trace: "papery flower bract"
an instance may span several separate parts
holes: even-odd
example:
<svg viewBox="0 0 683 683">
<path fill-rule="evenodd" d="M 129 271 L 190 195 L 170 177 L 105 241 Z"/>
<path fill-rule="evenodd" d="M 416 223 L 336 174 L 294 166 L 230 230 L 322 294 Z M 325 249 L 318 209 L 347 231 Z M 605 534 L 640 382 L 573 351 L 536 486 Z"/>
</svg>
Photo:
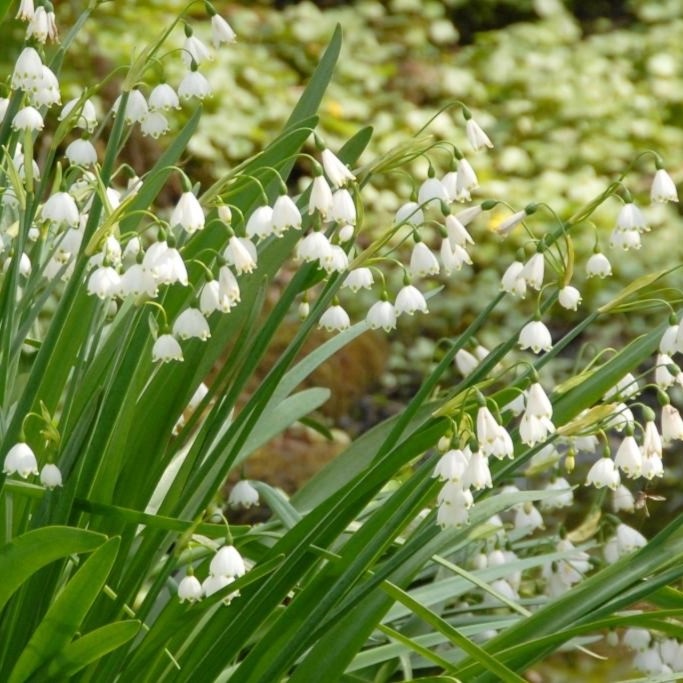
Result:
<svg viewBox="0 0 683 683">
<path fill-rule="evenodd" d="M 593 253 L 586 263 L 586 273 L 588 278 L 596 276 L 602 278 L 612 275 L 612 270 L 610 262 L 604 254 L 597 252 L 598 253 Z"/>
<path fill-rule="evenodd" d="M 142 121 L 148 113 L 149 110 L 147 102 L 141 91 L 137 89 L 131 89 L 128 94 L 128 98 L 125 105 L 124 116 L 126 123 L 131 124 Z M 118 96 L 112 108 L 115 114 L 118 114 L 122 101 L 122 96 Z"/>
<path fill-rule="evenodd" d="M 273 214 L 273 208 L 267 205 L 263 205 L 254 210 L 247 221 L 245 230 L 248 238 L 261 240 L 266 238 L 273 234 L 273 224 L 272 220 Z"/>
<path fill-rule="evenodd" d="M 210 85 L 206 78 L 198 71 L 194 70 L 187 73 L 183 78 L 178 87 L 178 95 L 181 100 L 186 100 L 194 98 L 202 100 L 208 97 L 213 93 Z"/>
<path fill-rule="evenodd" d="M 394 225 L 400 225 L 404 223 L 416 227 L 421 226 L 424 222 L 424 214 L 418 203 L 414 202 L 407 202 L 400 207 L 397 211 L 394 220 Z"/>
<path fill-rule="evenodd" d="M 381 300 L 376 302 L 371 306 L 366 315 L 366 321 L 371 329 L 377 329 L 382 328 L 388 332 L 396 327 L 396 313 L 394 305 L 387 301 Z"/>
<path fill-rule="evenodd" d="M 167 111 L 173 109 L 181 109 L 179 98 L 173 87 L 166 83 L 161 83 L 153 88 L 148 98 L 148 106 L 150 111 Z"/>
<path fill-rule="evenodd" d="M 173 335 L 183 340 L 194 338 L 204 341 L 210 338 L 210 330 L 208 322 L 200 310 L 191 307 L 182 311 L 174 323 L 172 329 Z"/>
<path fill-rule="evenodd" d="M 233 486 L 228 498 L 228 505 L 232 508 L 249 508 L 259 504 L 259 494 L 256 488 L 247 480 L 242 479 Z"/>
<path fill-rule="evenodd" d="M 213 14 L 211 17 L 211 22 L 212 42 L 215 48 L 219 48 L 223 44 L 232 43 L 236 41 L 236 35 L 234 31 L 227 21 L 224 18 L 217 14 Z"/>
<path fill-rule="evenodd" d="M 614 490 L 619 486 L 620 482 L 619 472 L 616 467 L 614 462 L 609 456 L 602 456 L 592 466 L 589 471 L 587 477 L 586 484 L 595 486 L 597 488 L 608 487 Z"/>
<path fill-rule="evenodd" d="M 537 354 L 543 351 L 550 351 L 552 347 L 552 339 L 549 331 L 545 324 L 539 320 L 535 320 L 528 323 L 524 326 L 520 332 L 518 342 L 521 350 L 530 349 Z"/>
<path fill-rule="evenodd" d="M 71 164 L 83 166 L 91 166 L 96 164 L 98 160 L 97 156 L 97 152 L 94 146 L 89 140 L 83 139 L 76 139 L 69 144 L 66 149 L 64 154 Z"/>
<path fill-rule="evenodd" d="M 156 139 L 162 135 L 166 134 L 170 128 L 168 120 L 164 114 L 158 111 L 149 111 L 144 117 L 141 122 L 141 131 L 143 135 L 152 137 Z"/>
<path fill-rule="evenodd" d="M 438 275 L 439 271 L 439 265 L 436 257 L 424 242 L 416 242 L 413 248 L 411 255 L 409 268 L 410 272 L 413 277 L 422 277 L 430 275 Z"/>
<path fill-rule="evenodd" d="M 428 314 L 428 310 L 425 298 L 417 288 L 411 285 L 405 285 L 397 294 L 395 302 L 395 310 L 397 316 L 406 313 L 411 316 L 417 311 Z"/>
<path fill-rule="evenodd" d="M 319 231 L 314 231 L 305 236 L 298 244 L 296 248 L 296 259 L 308 262 L 312 262 L 317 260 L 321 262 L 331 256 L 331 245 L 325 234 Z"/>
<path fill-rule="evenodd" d="M 187 575 L 179 582 L 177 594 L 180 602 L 186 602 L 193 603 L 201 600 L 203 593 L 202 585 L 194 575 Z"/>
<path fill-rule="evenodd" d="M 333 305 L 323 313 L 319 321 L 319 326 L 329 332 L 334 331 L 340 331 L 346 329 L 350 326 L 350 318 L 344 309 L 339 305 Z"/>
<path fill-rule="evenodd" d="M 190 190 L 182 193 L 181 197 L 171 213 L 170 224 L 172 226 L 180 225 L 187 233 L 192 234 L 204 228 L 205 222 L 205 217 L 201 206 L 196 196 Z"/>
<path fill-rule="evenodd" d="M 655 174 L 651 187 L 650 197 L 652 202 L 678 202 L 678 196 L 676 186 L 671 177 L 665 169 L 658 169 Z"/>
<path fill-rule="evenodd" d="M 327 181 L 323 175 L 316 175 L 313 180 L 309 197 L 308 210 L 309 215 L 318 211 L 321 217 L 325 220 L 332 209 L 333 201 L 332 191 Z"/>
<path fill-rule="evenodd" d="M 61 472 L 55 464 L 51 463 L 46 463 L 40 471 L 40 481 L 43 486 L 48 489 L 54 489 L 63 485 L 62 476 Z"/>
<path fill-rule="evenodd" d="M 36 457 L 33 451 L 28 444 L 22 441 L 17 443 L 10 448 L 4 460 L 3 473 L 10 475 L 17 473 L 25 480 L 29 475 L 38 475 L 38 469 Z"/>
<path fill-rule="evenodd" d="M 321 158 L 324 171 L 331 185 L 336 188 L 342 187 L 351 182 L 355 181 L 354 175 L 342 161 L 329 149 L 325 148 L 321 154 Z"/>
<path fill-rule="evenodd" d="M 559 302 L 562 307 L 568 310 L 572 310 L 576 311 L 582 300 L 581 292 L 576 288 L 570 285 L 566 285 L 559 290 L 558 297 Z"/>
<path fill-rule="evenodd" d="M 43 118 L 38 110 L 31 106 L 26 106 L 18 111 L 14 117 L 12 123 L 12 128 L 17 131 L 32 132 L 42 130 L 44 126 Z"/>
<path fill-rule="evenodd" d="M 422 207 L 426 206 L 433 202 L 440 203 L 440 202 L 449 203 L 450 199 L 442 182 L 436 178 L 427 178 L 421 185 L 418 191 L 418 204 Z"/>
<path fill-rule="evenodd" d="M 286 194 L 280 194 L 276 200 L 272 209 L 272 228 L 275 235 L 280 237 L 288 228 L 301 229 L 302 223 L 302 216 L 295 202 Z"/>
<path fill-rule="evenodd" d="M 182 350 L 177 340 L 171 334 L 163 334 L 158 337 L 153 346 L 152 351 L 152 358 L 153 362 L 160 362 L 164 363 L 172 361 L 183 361 L 183 357 Z"/>
<path fill-rule="evenodd" d="M 101 299 L 118 296 L 120 292 L 120 286 L 121 282 L 120 277 L 116 270 L 109 266 L 102 266 L 95 269 L 89 277 L 87 285 L 88 294 L 96 296 Z"/>
<path fill-rule="evenodd" d="M 210 574 L 214 576 L 239 577 L 243 576 L 246 572 L 245 564 L 241 555 L 235 547 L 231 545 L 225 545 L 220 548 L 211 560 L 209 568 Z"/>
<path fill-rule="evenodd" d="M 229 265 L 233 265 L 238 275 L 245 273 L 251 273 L 257 266 L 257 251 L 255 246 L 249 239 L 240 237 L 232 236 L 227 247 L 224 252 L 224 256 Z"/>
<path fill-rule="evenodd" d="M 366 267 L 360 267 L 350 271 L 342 283 L 342 288 L 346 287 L 351 289 L 354 293 L 359 291 L 361 289 L 369 289 L 373 286 L 374 281 L 371 269 Z"/>
</svg>

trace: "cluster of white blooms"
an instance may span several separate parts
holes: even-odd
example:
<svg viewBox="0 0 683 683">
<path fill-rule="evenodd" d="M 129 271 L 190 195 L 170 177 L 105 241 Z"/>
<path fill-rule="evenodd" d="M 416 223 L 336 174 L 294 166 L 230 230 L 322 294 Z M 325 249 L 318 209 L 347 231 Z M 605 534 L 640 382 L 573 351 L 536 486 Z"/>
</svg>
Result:
<svg viewBox="0 0 683 683">
<path fill-rule="evenodd" d="M 181 602 L 195 602 L 200 600 L 204 597 L 208 597 L 230 585 L 238 578 L 244 575 L 247 571 L 244 559 L 236 548 L 232 545 L 224 545 L 218 549 L 209 564 L 209 572 L 207 577 L 202 583 L 197 579 L 191 569 L 188 573 L 180 582 L 178 588 L 178 597 Z M 232 591 L 222 600 L 226 605 L 239 596 L 239 591 Z"/>
<path fill-rule="evenodd" d="M 9 476 L 17 474 L 22 478 L 26 479 L 33 475 L 39 475 L 40 482 L 47 489 L 54 489 L 62 486 L 62 477 L 61 472 L 57 466 L 49 461 L 44 464 L 39 473 L 38 466 L 38 461 L 34 452 L 26 442 L 20 441 L 10 448 L 4 459 L 3 469 L 3 473 Z"/>
</svg>

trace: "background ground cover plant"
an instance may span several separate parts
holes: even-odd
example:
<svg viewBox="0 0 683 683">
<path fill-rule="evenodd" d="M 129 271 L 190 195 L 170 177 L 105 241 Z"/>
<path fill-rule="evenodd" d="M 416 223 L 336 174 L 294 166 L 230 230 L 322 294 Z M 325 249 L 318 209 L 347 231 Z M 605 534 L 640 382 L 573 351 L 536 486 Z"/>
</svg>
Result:
<svg viewBox="0 0 683 683">
<path fill-rule="evenodd" d="M 561 645 L 586 646 L 610 627 L 650 626 L 627 639 L 642 670 L 672 677 L 679 671 L 681 522 L 676 518 L 650 542 L 605 513 L 605 487 L 618 489 L 610 446 L 624 477 L 659 478 L 662 460 L 652 406 L 665 403 L 680 371 L 655 351 L 674 356 L 680 349 L 675 290 L 661 288 L 665 272 L 655 271 L 570 318 L 564 336 L 543 327 L 548 311 L 577 306 L 566 285 L 583 285 L 597 269 L 574 248 L 574 235 L 596 237 L 590 222 L 607 205 L 618 239 L 639 239 L 652 215 L 641 218 L 632 201 L 647 203 L 650 181 L 654 203 L 677 200 L 659 157 L 650 153 L 623 177 L 605 184 L 584 208 L 557 216 L 540 202 L 503 211 L 495 198 L 480 203 L 466 159 L 487 164 L 467 147 L 472 112 L 460 105 L 447 116 L 460 124 L 448 145 L 426 132 L 361 161 L 373 131 L 362 127 L 335 151 L 354 173 L 331 157 L 323 137 L 311 135 L 319 105 L 342 48 L 338 29 L 281 134 L 256 155 L 202 188 L 180 167 L 203 108 L 191 102 L 139 182 L 119 160 L 122 144 L 134 126 L 157 135 L 168 125 L 162 108 L 144 109 L 158 80 L 159 42 L 132 58 L 110 128 L 90 127 L 84 95 L 59 116 L 46 107 L 59 99 L 30 51 L 8 76 L 3 118 L 3 243 L 8 254 L 2 284 L 3 525 L 2 674 L 10 680 L 72 676 L 108 680 L 124 675 L 145 679 L 315 680 L 323 669 L 328 679 L 392 680 L 444 674 L 468 680 L 511 680 Z M 261 482 L 242 486 L 243 505 L 261 495 L 274 515 L 267 525 L 227 527 L 214 497 L 226 476 L 271 436 L 310 414 L 329 397 L 326 388 L 296 389 L 319 362 L 369 327 L 393 328 L 397 309 L 413 314 L 439 301 L 437 287 L 426 302 L 411 290 L 444 267 L 454 280 L 469 280 L 462 266 L 486 239 L 488 215 L 495 215 L 497 249 L 520 266 L 510 280 L 494 272 L 495 294 L 483 287 L 473 319 L 449 333 L 433 370 L 402 412 L 360 438 L 291 500 Z M 583 451 L 590 464 L 591 514 L 566 537 L 562 512 L 546 514 L 547 535 L 539 531 L 537 502 L 547 507 L 570 496 L 569 484 L 552 488 Z M 653 309 L 658 326 L 622 347 L 573 356 L 575 339 L 614 315 Z M 363 265 L 374 266 L 374 301 L 364 321 L 350 327 L 342 284 Z M 368 229 L 362 211 L 400 169 L 414 180 L 398 192 L 386 230 Z M 178 73 L 179 91 L 202 96 L 204 61 L 191 26 L 172 35 L 192 57 Z M 247 396 L 242 395 L 283 320 L 303 317 L 294 338 Z M 178 421 L 214 363 L 229 348 L 230 354 L 193 415 Z M 317 323 L 339 334 L 301 360 L 297 352 Z M 625 467 L 613 420 L 631 422 L 638 440 Z M 300 179 L 301 194 L 283 184 L 306 141 L 308 181 Z M 80 25 L 43 55 L 56 70 Z M 300 208 L 288 207 L 288 221 L 276 227 L 275 204 L 291 192 Z M 169 207 L 155 201 L 172 175 L 182 190 Z M 97 163 L 63 145 L 87 142 L 93 128 Z M 501 330 L 493 313 L 502 304 L 515 315 L 513 331 Z M 489 355 L 467 356 L 480 332 L 492 338 Z M 258 316 L 271 283 L 281 292 L 266 317 Z M 663 429 L 665 442 L 683 437 L 675 414 Z M 453 163 L 456 199 L 448 195 L 446 175 Z M 277 275 L 294 250 L 299 265 Z M 40 132 L 43 114 L 56 131 L 51 137 Z M 525 394 L 524 417 L 516 420 L 518 398 Z M 512 353 L 519 344 L 543 355 Z M 406 211 L 413 183 L 418 203 Z M 499 487 L 513 478 L 524 490 Z M 440 243 L 441 265 L 430 250 Z M 556 362 L 565 353 L 574 366 Z M 528 251 L 515 255 L 515 240 Z"/>
</svg>

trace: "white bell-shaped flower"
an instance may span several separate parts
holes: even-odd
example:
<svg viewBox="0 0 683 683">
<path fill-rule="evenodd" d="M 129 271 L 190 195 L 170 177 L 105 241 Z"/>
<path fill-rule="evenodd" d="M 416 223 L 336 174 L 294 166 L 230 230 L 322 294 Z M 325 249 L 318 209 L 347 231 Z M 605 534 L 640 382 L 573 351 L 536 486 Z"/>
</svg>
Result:
<svg viewBox="0 0 683 683">
<path fill-rule="evenodd" d="M 263 205 L 254 210 L 247 221 L 245 230 L 248 238 L 252 240 L 256 239 L 261 240 L 266 238 L 273 234 L 274 230 L 273 225 L 273 208 L 267 205 Z"/>
<path fill-rule="evenodd" d="M 121 290 L 121 280 L 119 275 L 115 269 L 110 266 L 102 266 L 97 268 L 90 274 L 87 285 L 88 294 L 96 296 L 101 299 L 118 296 Z"/>
<path fill-rule="evenodd" d="M 355 177 L 344 163 L 329 149 L 325 148 L 321 154 L 321 158 L 324 171 L 331 185 L 336 188 L 342 187 L 349 183 L 355 181 Z"/>
<path fill-rule="evenodd" d="M 228 505 L 232 508 L 249 508 L 259 504 L 259 494 L 256 488 L 247 480 L 242 479 L 233 486 L 228 498 Z"/>
<path fill-rule="evenodd" d="M 164 363 L 172 361 L 183 361 L 183 357 L 182 350 L 177 340 L 170 334 L 163 334 L 158 337 L 153 346 L 152 351 L 152 358 L 153 362 L 160 362 Z"/>
<path fill-rule="evenodd" d="M 157 282 L 149 270 L 143 267 L 141 264 L 135 263 L 125 270 L 120 279 L 120 292 L 122 296 L 140 296 L 145 295 L 155 299 L 158 294 L 158 289 Z"/>
<path fill-rule="evenodd" d="M 148 105 L 142 92 L 137 89 L 132 89 L 129 93 L 123 114 L 125 121 L 128 125 L 138 122 L 142 122 L 149 111 Z M 121 106 L 122 96 L 118 96 L 112 108 L 117 115 Z"/>
<path fill-rule="evenodd" d="M 612 509 L 615 514 L 617 514 L 622 511 L 631 512 L 635 511 L 635 500 L 633 494 L 622 483 L 612 492 Z"/>
<path fill-rule="evenodd" d="M 198 38 L 194 35 L 188 35 L 185 40 L 183 47 L 182 58 L 188 68 L 192 66 L 193 62 L 198 65 L 212 59 L 211 53 L 208 47 Z"/>
<path fill-rule="evenodd" d="M 440 254 L 445 273 L 449 276 L 452 272 L 461 270 L 464 264 L 471 265 L 472 260 L 465 248 L 459 245 L 453 246 L 449 239 L 445 238 L 441 243 Z"/>
<path fill-rule="evenodd" d="M 185 231 L 191 234 L 203 229 L 205 224 L 205 217 L 201 206 L 196 196 L 190 190 L 182 193 L 181 197 L 171 213 L 170 224 L 172 226 L 180 225 Z"/>
<path fill-rule="evenodd" d="M 273 206 L 272 213 L 272 228 L 275 235 L 279 237 L 283 235 L 288 228 L 301 229 L 302 223 L 302 216 L 295 202 L 286 194 L 281 194 L 276 200 Z"/>
<path fill-rule="evenodd" d="M 595 486 L 597 488 L 608 487 L 614 490 L 619 486 L 620 482 L 619 472 L 615 465 L 614 461 L 608 456 L 603 456 L 594 463 L 588 472 L 586 484 Z"/>
<path fill-rule="evenodd" d="M 411 255 L 409 268 L 410 272 L 413 277 L 423 277 L 431 275 L 438 275 L 439 271 L 439 265 L 436 257 L 424 242 L 415 242 Z"/>
<path fill-rule="evenodd" d="M 46 463 L 40 471 L 40 483 L 47 489 L 54 489 L 63 485 L 61 470 L 53 463 Z"/>
<path fill-rule="evenodd" d="M 464 349 L 459 349 L 456 353 L 454 360 L 454 362 L 459 372 L 466 377 L 472 373 L 480 364 L 480 360 L 470 352 Z"/>
<path fill-rule="evenodd" d="M 652 202 L 678 202 L 678 195 L 676 186 L 671 177 L 665 169 L 658 169 L 655 174 L 651 187 L 650 197 Z"/>
<path fill-rule="evenodd" d="M 217 280 L 211 279 L 204 284 L 200 292 L 199 301 L 199 308 L 202 314 L 207 316 L 217 310 L 224 313 L 228 313 L 233 307 L 227 292 L 221 290 L 220 284 Z"/>
<path fill-rule="evenodd" d="M 301 261 L 312 262 L 317 260 L 321 262 L 331 255 L 331 246 L 329 241 L 325 234 L 319 231 L 314 231 L 305 236 L 298 244 L 296 248 L 296 258 Z"/>
<path fill-rule="evenodd" d="M 330 210 L 330 219 L 340 224 L 356 225 L 356 207 L 350 192 L 344 188 L 336 190 L 332 195 L 332 202 Z"/>
<path fill-rule="evenodd" d="M 478 179 L 471 165 L 467 160 L 463 158 L 458 161 L 456 180 L 456 186 L 455 197 L 456 201 L 469 201 L 471 198 L 471 192 L 476 189 L 479 185 Z"/>
<path fill-rule="evenodd" d="M 20 54 L 15 63 L 11 83 L 12 88 L 27 91 L 34 90 L 37 82 L 39 82 L 43 74 L 42 69 L 43 63 L 37 51 L 31 47 L 25 47 Z"/>
<path fill-rule="evenodd" d="M 71 227 L 75 227 L 79 225 L 80 216 L 76 202 L 71 195 L 66 192 L 57 192 L 50 196 L 46 201 L 41 210 L 41 216 L 44 220 L 48 220 L 61 225 L 65 225 Z"/>
<path fill-rule="evenodd" d="M 236 35 L 234 31 L 227 21 L 224 18 L 217 14 L 213 14 L 211 17 L 211 22 L 212 42 L 215 48 L 219 48 L 223 44 L 228 44 L 236 41 Z"/>
<path fill-rule="evenodd" d="M 234 266 L 238 275 L 253 272 L 257 265 L 257 251 L 255 245 L 247 238 L 232 236 L 229 241 L 228 245 L 223 254 L 228 264 Z"/>
<path fill-rule="evenodd" d="M 165 134 L 169 131 L 170 127 L 168 120 L 164 114 L 158 111 L 149 111 L 141 121 L 141 131 L 143 135 L 156 139 Z"/>
<path fill-rule="evenodd" d="M 246 569 L 244 561 L 241 555 L 235 547 L 231 545 L 227 545 L 221 547 L 212 559 L 209 568 L 210 574 L 214 576 L 241 577 L 246 573 Z"/>
<path fill-rule="evenodd" d="M 445 219 L 445 227 L 450 244 L 452 248 L 459 246 L 465 248 L 469 245 L 473 245 L 474 241 L 464 225 L 460 221 L 455 215 L 448 215 Z"/>
<path fill-rule="evenodd" d="M 24 479 L 31 475 L 38 475 L 37 459 L 33 451 L 27 443 L 23 442 L 19 442 L 11 447 L 4 460 L 3 473 L 10 475 L 17 473 Z"/>
<path fill-rule="evenodd" d="M 429 177 L 421 185 L 418 191 L 418 203 L 421 207 L 425 207 L 433 203 L 439 204 L 441 201 L 447 204 L 450 202 L 450 198 L 442 182 L 438 179 L 434 177 Z"/>
<path fill-rule="evenodd" d="M 650 230 L 645 217 L 641 210 L 632 202 L 626 202 L 621 208 L 617 217 L 616 228 L 619 231 L 631 231 L 644 232 Z"/>
<path fill-rule="evenodd" d="M 74 126 L 88 131 L 93 132 L 97 126 L 97 116 L 95 106 L 91 100 L 87 98 L 82 104 L 80 112 L 74 120 Z M 74 109 L 80 102 L 80 98 L 75 98 L 68 101 L 63 107 L 59 117 L 60 121 L 65 120 L 71 114 Z"/>
<path fill-rule="evenodd" d="M 414 202 L 407 202 L 399 208 L 394 219 L 394 224 L 397 225 L 407 224 L 416 227 L 420 227 L 424 222 L 424 214 L 418 203 Z"/>
<path fill-rule="evenodd" d="M 323 175 L 318 175 L 313 178 L 309 197 L 308 212 L 310 215 L 318 211 L 323 220 L 326 220 L 332 209 L 333 203 L 333 197 L 331 188 L 327 181 Z"/>
<path fill-rule="evenodd" d="M 180 582 L 178 586 L 178 597 L 180 602 L 186 602 L 193 603 L 201 600 L 203 593 L 202 585 L 194 575 L 186 575 Z"/>
<path fill-rule="evenodd" d="M 374 281 L 371 269 L 366 267 L 361 267 L 350 271 L 342 283 L 342 287 L 346 287 L 350 289 L 355 293 L 362 289 L 369 289 L 373 286 Z"/>
<path fill-rule="evenodd" d="M 437 463 L 434 472 L 432 476 L 442 481 L 447 481 L 460 482 L 470 460 L 464 451 L 459 449 L 450 449 L 442 454 Z"/>
<path fill-rule="evenodd" d="M 188 100 L 194 98 L 203 100 L 212 94 L 212 90 L 210 85 L 206 78 L 197 70 L 190 70 L 182 79 L 178 87 L 178 95 L 181 100 Z"/>
<path fill-rule="evenodd" d="M 550 332 L 544 323 L 539 320 L 535 320 L 528 323 L 524 326 L 520 332 L 518 342 L 521 350 L 530 349 L 537 354 L 543 351 L 550 351 L 552 347 L 552 340 Z"/>
<path fill-rule="evenodd" d="M 636 478 L 641 475 L 643 462 L 643 455 L 633 435 L 627 435 L 622 441 L 616 453 L 614 463 L 628 478 Z"/>
<path fill-rule="evenodd" d="M 394 305 L 387 300 L 381 300 L 376 302 L 371 306 L 366 315 L 366 321 L 371 329 L 377 329 L 381 328 L 388 332 L 396 327 L 396 313 Z"/>
<path fill-rule="evenodd" d="M 598 276 L 596 277 L 604 278 L 612 275 L 612 270 L 610 262 L 604 254 L 598 252 L 591 255 L 586 264 L 586 273 L 588 278 Z"/>
<path fill-rule="evenodd" d="M 667 404 L 662 407 L 661 418 L 661 434 L 663 444 L 669 444 L 674 440 L 683 440 L 683 419 L 677 409 L 672 404 Z"/>
<path fill-rule="evenodd" d="M 535 252 L 530 258 L 524 266 L 520 274 L 525 280 L 528 286 L 536 290 L 540 290 L 543 285 L 545 260 L 543 254 L 539 252 Z"/>
<path fill-rule="evenodd" d="M 218 280 L 219 284 L 219 293 L 220 297 L 226 296 L 231 306 L 238 304 L 241 300 L 240 288 L 237 279 L 230 269 L 226 266 L 222 266 L 219 271 L 219 276 Z"/>
<path fill-rule="evenodd" d="M 82 166 L 92 166 L 96 164 L 98 160 L 96 149 L 92 143 L 88 140 L 80 138 L 73 141 L 68 145 L 65 151 L 65 155 L 71 164 Z"/>
<path fill-rule="evenodd" d="M 19 110 L 12 120 L 12 127 L 15 131 L 28 132 L 41 131 L 44 126 L 43 118 L 38 110 L 31 106 L 26 106 Z"/>
<path fill-rule="evenodd" d="M 424 313 L 428 313 L 427 303 L 421 292 L 413 285 L 407 284 L 399 291 L 396 297 L 395 306 L 396 315 L 398 316 L 404 313 L 412 315 L 417 311 Z"/>
<path fill-rule="evenodd" d="M 319 321 L 319 327 L 324 329 L 329 332 L 336 331 L 340 331 L 346 329 L 350 326 L 350 319 L 343 307 L 337 304 L 330 307 L 323 313 Z"/>
<path fill-rule="evenodd" d="M 174 323 L 172 329 L 173 335 L 183 340 L 195 338 L 205 341 L 211 336 L 208 322 L 200 310 L 191 307 L 182 311 Z"/>
<path fill-rule="evenodd" d="M 502 277 L 501 282 L 501 289 L 506 292 L 523 299 L 526 295 L 527 285 L 527 281 L 523 276 L 524 264 L 519 261 L 513 261 L 508 267 Z"/>
<path fill-rule="evenodd" d="M 478 151 L 484 148 L 493 148 L 493 144 L 488 136 L 478 123 L 472 118 L 466 120 L 466 134 L 471 147 L 474 151 Z"/>
<path fill-rule="evenodd" d="M 561 306 L 566 309 L 576 311 L 582 300 L 581 292 L 576 288 L 570 285 L 566 285 L 559 290 L 558 299 Z"/>
<path fill-rule="evenodd" d="M 173 87 L 166 83 L 161 83 L 154 87 L 149 96 L 148 101 L 148 106 L 151 111 L 168 111 L 172 109 L 181 109 L 179 98 Z"/>
<path fill-rule="evenodd" d="M 478 490 L 492 487 L 491 475 L 488 463 L 488 459 L 482 450 L 475 450 L 472 454 L 462 478 L 462 484 L 463 488 Z"/>
</svg>

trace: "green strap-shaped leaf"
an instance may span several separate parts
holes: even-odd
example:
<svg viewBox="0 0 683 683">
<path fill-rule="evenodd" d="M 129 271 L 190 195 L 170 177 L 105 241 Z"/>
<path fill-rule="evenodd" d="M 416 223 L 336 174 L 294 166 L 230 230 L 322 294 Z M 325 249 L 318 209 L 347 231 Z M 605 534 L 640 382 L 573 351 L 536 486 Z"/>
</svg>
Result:
<svg viewBox="0 0 683 683">
<path fill-rule="evenodd" d="M 47 676 L 52 679 L 63 680 L 73 675 L 89 664 L 98 660 L 105 655 L 115 650 L 133 638 L 139 631 L 141 624 L 138 620 L 126 620 L 107 625 L 92 631 L 66 646 L 51 663 L 47 670 Z"/>
<path fill-rule="evenodd" d="M 11 4 L 11 0 L 0 0 L 0 21 L 1 23 L 4 19 L 7 13 Z"/>
<path fill-rule="evenodd" d="M 119 538 L 115 537 L 103 544 L 90 556 L 67 584 L 50 607 L 19 658 L 9 678 L 8 683 L 21 683 L 39 668 L 61 653 L 70 642 L 102 589 L 116 557 L 119 545 Z"/>
<path fill-rule="evenodd" d="M 94 551 L 106 540 L 105 536 L 86 530 L 67 527 L 51 526 L 28 532 L 18 537 L 0 549 L 0 611 L 15 591 L 33 574 L 43 567 L 58 559 L 74 554 Z"/>
</svg>

